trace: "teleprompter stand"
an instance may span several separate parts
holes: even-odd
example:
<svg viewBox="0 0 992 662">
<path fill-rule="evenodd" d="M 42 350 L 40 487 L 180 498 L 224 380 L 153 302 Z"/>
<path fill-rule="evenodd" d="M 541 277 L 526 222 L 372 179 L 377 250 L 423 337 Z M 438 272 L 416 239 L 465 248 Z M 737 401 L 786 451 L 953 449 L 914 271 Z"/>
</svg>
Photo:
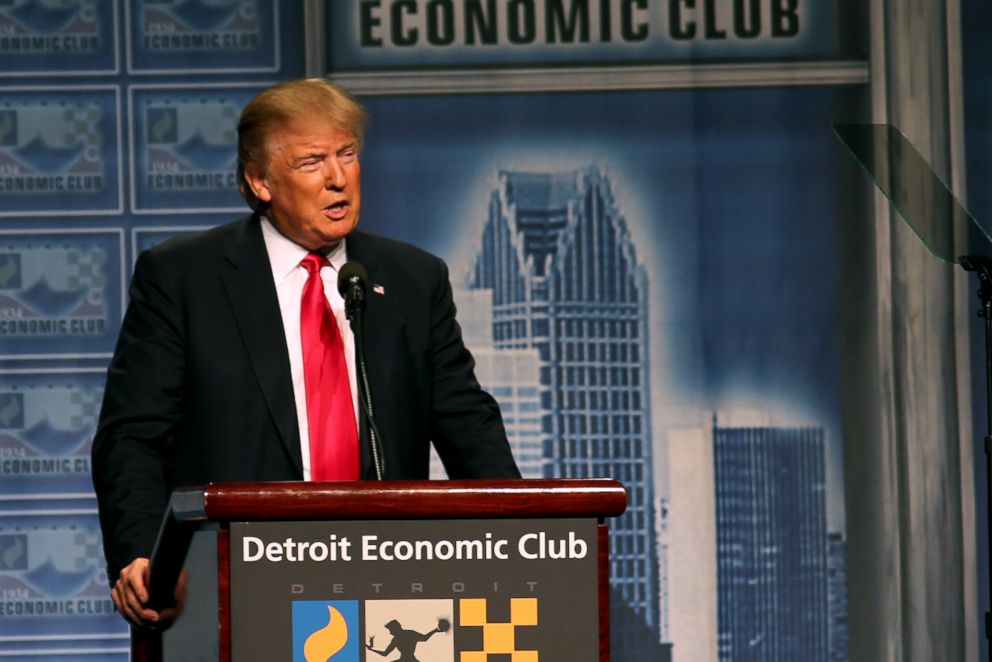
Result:
<svg viewBox="0 0 992 662">
<path fill-rule="evenodd" d="M 986 434 L 984 438 L 984 447 L 986 462 L 986 502 L 988 506 L 988 538 L 990 565 L 987 567 L 992 568 L 992 259 L 980 256 L 964 256 L 958 259 L 964 270 L 976 273 L 980 283 L 978 295 L 982 305 L 977 314 L 984 319 L 985 342 L 986 398 Z M 985 628 L 986 638 L 992 642 L 992 611 L 985 611 Z M 990 596 L 992 596 L 992 576 L 990 576 Z"/>
</svg>

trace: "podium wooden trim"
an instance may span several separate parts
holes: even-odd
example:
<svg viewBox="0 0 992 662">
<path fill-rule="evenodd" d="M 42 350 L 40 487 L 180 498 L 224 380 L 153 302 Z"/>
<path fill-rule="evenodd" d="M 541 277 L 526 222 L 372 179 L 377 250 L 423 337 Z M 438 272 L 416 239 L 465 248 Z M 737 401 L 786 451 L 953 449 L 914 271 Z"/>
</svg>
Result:
<svg viewBox="0 0 992 662">
<path fill-rule="evenodd" d="M 212 483 L 204 487 L 180 488 L 174 492 L 151 560 L 150 605 L 168 605 L 194 531 L 209 523 L 217 527 L 218 637 L 220 662 L 231 661 L 229 524 L 233 522 L 387 520 L 500 519 L 544 519 L 595 518 L 597 522 L 600 662 L 609 661 L 609 550 L 606 518 L 622 515 L 628 500 L 622 484 L 610 479 L 560 479 L 552 480 L 473 480 L 352 482 Z M 163 662 L 162 632 L 132 628 L 132 662 Z"/>
</svg>

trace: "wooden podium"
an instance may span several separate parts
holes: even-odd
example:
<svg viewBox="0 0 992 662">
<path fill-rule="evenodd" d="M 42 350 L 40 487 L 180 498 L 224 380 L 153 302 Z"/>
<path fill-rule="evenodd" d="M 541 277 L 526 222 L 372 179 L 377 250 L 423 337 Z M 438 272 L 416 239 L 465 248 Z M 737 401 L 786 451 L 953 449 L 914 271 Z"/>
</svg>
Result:
<svg viewBox="0 0 992 662">
<path fill-rule="evenodd" d="M 295 660 L 321 659 L 388 660 L 382 652 L 433 646 L 437 656 L 484 662 L 487 658 L 534 660 L 609 660 L 608 533 L 605 518 L 622 514 L 628 501 L 622 484 L 608 479 L 397 481 L 332 483 L 221 483 L 175 491 L 153 554 L 150 591 L 152 605 L 168 605 L 180 570 L 188 571 L 187 595 L 179 617 L 165 632 L 132 630 L 132 658 L 135 662 Z"/>
</svg>

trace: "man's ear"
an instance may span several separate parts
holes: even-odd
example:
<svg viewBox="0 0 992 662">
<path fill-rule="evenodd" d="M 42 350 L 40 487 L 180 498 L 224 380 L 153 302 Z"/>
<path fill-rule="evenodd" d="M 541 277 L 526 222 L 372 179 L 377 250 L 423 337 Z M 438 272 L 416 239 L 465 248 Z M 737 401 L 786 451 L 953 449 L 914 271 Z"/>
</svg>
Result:
<svg viewBox="0 0 992 662">
<path fill-rule="evenodd" d="M 267 184 L 265 174 L 258 166 L 252 165 L 246 165 L 244 173 L 245 179 L 255 196 L 260 202 L 265 203 L 271 202 L 272 196 Z"/>
</svg>

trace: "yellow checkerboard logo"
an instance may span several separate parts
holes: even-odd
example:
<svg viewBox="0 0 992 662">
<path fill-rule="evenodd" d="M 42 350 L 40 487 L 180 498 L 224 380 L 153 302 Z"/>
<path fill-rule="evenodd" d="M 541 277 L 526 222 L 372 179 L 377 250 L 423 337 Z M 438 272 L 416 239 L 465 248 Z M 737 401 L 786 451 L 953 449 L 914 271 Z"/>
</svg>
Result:
<svg viewBox="0 0 992 662">
<path fill-rule="evenodd" d="M 487 662 L 489 654 L 510 654 L 512 662 L 539 662 L 538 650 L 516 650 L 515 641 L 515 631 L 518 626 L 536 626 L 538 622 L 538 598 L 511 598 L 510 603 L 510 623 L 490 623 L 487 618 L 487 600 L 482 598 L 459 599 L 460 626 L 483 627 L 483 649 L 479 651 L 465 651 L 460 653 L 460 662 Z"/>
</svg>

